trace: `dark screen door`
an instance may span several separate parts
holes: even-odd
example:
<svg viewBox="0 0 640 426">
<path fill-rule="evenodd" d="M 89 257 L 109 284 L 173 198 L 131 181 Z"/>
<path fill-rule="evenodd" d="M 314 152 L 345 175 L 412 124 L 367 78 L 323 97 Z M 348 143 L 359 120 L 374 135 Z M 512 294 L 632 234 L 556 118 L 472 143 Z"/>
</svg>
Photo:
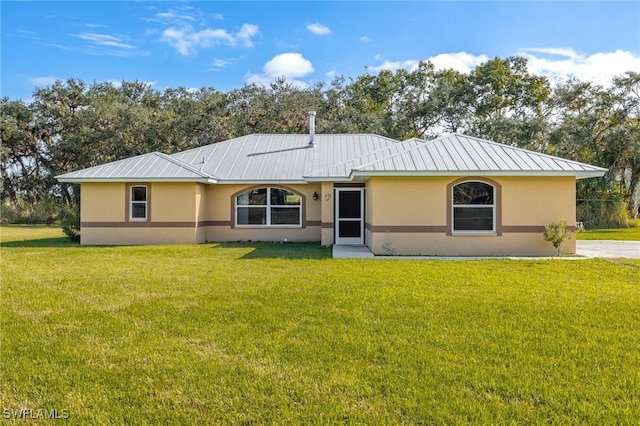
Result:
<svg viewBox="0 0 640 426">
<path fill-rule="evenodd" d="M 348 189 L 336 189 L 337 195 L 337 217 L 336 244 L 364 244 L 363 232 L 364 230 L 363 222 L 364 211 L 363 198 L 363 189 Z"/>
</svg>

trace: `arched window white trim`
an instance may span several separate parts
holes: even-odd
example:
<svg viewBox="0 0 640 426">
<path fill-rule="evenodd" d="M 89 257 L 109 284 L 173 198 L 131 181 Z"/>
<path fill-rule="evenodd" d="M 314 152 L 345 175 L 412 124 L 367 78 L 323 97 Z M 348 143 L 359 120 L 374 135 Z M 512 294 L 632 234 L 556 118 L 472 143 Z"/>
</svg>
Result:
<svg viewBox="0 0 640 426">
<path fill-rule="evenodd" d="M 494 186 L 484 182 L 476 181 L 466 181 L 452 186 L 451 191 L 452 203 L 451 216 L 452 233 L 496 233 L 496 191 Z"/>
<path fill-rule="evenodd" d="M 302 196 L 286 189 L 274 187 L 261 187 L 259 188 L 253 188 L 240 194 L 235 197 L 235 226 L 240 227 L 302 227 Z"/>
</svg>

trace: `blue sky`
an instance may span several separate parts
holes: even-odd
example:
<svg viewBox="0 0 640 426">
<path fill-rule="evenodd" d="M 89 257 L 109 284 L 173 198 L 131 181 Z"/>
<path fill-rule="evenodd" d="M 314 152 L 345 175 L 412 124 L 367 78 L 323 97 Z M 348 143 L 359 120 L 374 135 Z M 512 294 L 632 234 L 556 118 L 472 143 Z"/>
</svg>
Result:
<svg viewBox="0 0 640 426">
<path fill-rule="evenodd" d="M 282 75 L 302 86 L 322 81 L 330 82 L 335 76 L 355 77 L 366 72 L 375 73 L 382 69 L 412 68 L 421 60 L 431 60 L 439 68 L 453 68 L 466 72 L 490 58 L 520 55 L 529 58 L 530 70 L 555 80 L 572 76 L 606 85 L 612 76 L 628 70 L 640 71 L 640 1 L 571 2 L 437 2 L 433 1 L 413 2 L 292 2 L 155 2 L 145 1 L 77 2 L 17 2 L 0 1 L 1 22 L 1 96 L 29 100 L 35 88 L 52 84 L 56 79 L 79 78 L 86 82 L 136 80 L 148 82 L 160 90 L 171 87 L 195 88 L 209 86 L 221 90 L 230 90 L 248 83 L 266 84 Z"/>
</svg>

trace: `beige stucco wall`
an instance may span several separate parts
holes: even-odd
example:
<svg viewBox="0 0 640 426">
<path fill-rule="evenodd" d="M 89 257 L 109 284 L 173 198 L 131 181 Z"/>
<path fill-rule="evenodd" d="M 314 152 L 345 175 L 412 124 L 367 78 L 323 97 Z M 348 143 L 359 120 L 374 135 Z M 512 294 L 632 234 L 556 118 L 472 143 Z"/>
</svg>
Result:
<svg viewBox="0 0 640 426">
<path fill-rule="evenodd" d="M 504 226 L 517 225 L 544 225 L 562 218 L 566 219 L 569 224 L 575 224 L 576 210 L 575 194 L 576 188 L 574 177 L 505 177 L 493 179 L 502 184 L 502 217 Z"/>
<path fill-rule="evenodd" d="M 150 213 L 152 222 L 195 222 L 197 218 L 198 209 L 196 196 L 198 184 L 192 183 L 152 183 L 151 200 L 151 209 Z"/>
<path fill-rule="evenodd" d="M 304 227 L 273 227 L 269 228 L 257 227 L 236 227 L 234 217 L 234 203 L 235 195 L 253 187 L 260 187 L 260 185 L 207 185 L 204 200 L 205 209 L 204 222 L 206 241 L 279 241 L 302 242 L 321 241 L 321 206 L 324 201 L 321 184 L 293 185 L 261 185 L 287 189 L 299 193 L 303 196 L 303 216 Z M 319 195 L 318 200 L 313 200 L 314 191 Z"/>
<path fill-rule="evenodd" d="M 321 185 L 321 196 L 320 200 L 321 208 L 321 245 L 328 246 L 334 244 L 335 237 L 334 226 L 334 193 L 333 182 L 323 182 Z"/>
<path fill-rule="evenodd" d="M 83 183 L 81 186 L 81 222 L 124 222 L 125 218 L 125 183 Z"/>
<path fill-rule="evenodd" d="M 460 177 L 372 177 L 367 183 L 367 225 L 366 242 L 375 254 L 427 255 L 550 255 L 554 253 L 553 247 L 543 239 L 542 229 L 545 224 L 564 218 L 570 224 L 575 223 L 575 177 L 490 177 L 501 189 L 501 234 L 481 234 L 447 235 L 447 185 Z M 575 253 L 575 238 L 565 245 L 565 253 Z"/>
<path fill-rule="evenodd" d="M 205 220 L 206 214 L 206 185 L 202 184 L 196 184 L 195 199 L 196 223 L 200 224 L 201 222 Z M 206 241 L 206 228 L 203 226 L 198 226 L 196 230 L 196 240 L 199 244 Z"/>
<path fill-rule="evenodd" d="M 554 248 L 543 239 L 541 230 L 544 225 L 563 218 L 571 225 L 575 220 L 575 179 L 571 177 L 491 177 L 492 181 L 499 185 L 501 194 L 500 232 L 490 235 L 447 235 L 447 186 L 460 178 L 456 177 L 372 177 L 366 182 L 365 201 L 366 228 L 365 243 L 377 254 L 424 255 L 552 255 Z M 327 246 L 334 243 L 334 193 L 333 182 L 302 185 L 278 185 L 303 195 L 304 227 L 235 227 L 234 222 L 234 196 L 254 185 L 209 185 L 194 183 L 150 183 L 149 221 L 142 223 L 129 221 L 126 216 L 128 197 L 126 183 L 85 183 L 81 185 L 82 207 L 82 244 L 128 244 L 195 243 L 207 241 L 318 241 Z M 570 240 L 565 247 L 565 252 L 575 252 L 575 240 Z M 314 191 L 320 197 L 313 201 Z"/>
<path fill-rule="evenodd" d="M 367 222 L 372 224 L 389 225 L 446 225 L 446 185 L 456 178 L 440 177 L 372 177 L 366 183 L 366 212 Z"/>
<path fill-rule="evenodd" d="M 376 255 L 409 255 L 432 256 L 555 256 L 555 250 L 550 243 L 545 242 L 541 233 L 505 233 L 500 236 L 482 236 L 458 235 L 448 236 L 442 233 L 419 233 L 375 233 L 372 240 L 368 245 Z M 575 246 L 566 245 L 564 253 L 575 253 Z"/>
<path fill-rule="evenodd" d="M 83 227 L 81 231 L 81 243 L 89 245 L 129 245 L 152 244 L 192 244 L 200 242 L 195 239 L 195 228 L 191 227 Z"/>
<path fill-rule="evenodd" d="M 128 183 L 82 183 L 81 188 L 81 244 L 165 244 L 202 242 L 205 238 L 204 231 L 199 231 L 197 225 L 204 208 L 200 206 L 204 193 L 202 184 L 190 183 L 145 183 L 149 189 L 148 216 L 146 221 L 129 220 L 126 213 L 129 200 Z"/>
</svg>

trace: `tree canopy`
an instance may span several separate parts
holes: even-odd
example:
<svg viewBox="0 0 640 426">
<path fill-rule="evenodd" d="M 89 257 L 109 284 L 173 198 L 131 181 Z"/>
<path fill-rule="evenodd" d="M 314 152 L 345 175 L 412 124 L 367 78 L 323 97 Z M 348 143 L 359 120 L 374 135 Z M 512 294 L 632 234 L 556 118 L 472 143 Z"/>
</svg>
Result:
<svg viewBox="0 0 640 426">
<path fill-rule="evenodd" d="M 528 72 L 526 59 L 519 57 L 490 59 L 467 74 L 452 70 L 437 70 L 430 62 L 422 62 L 413 70 L 382 71 L 349 79 L 339 76 L 331 82 L 300 87 L 280 78 L 267 87 L 251 85 L 228 91 L 207 87 L 194 90 L 181 87 L 158 90 L 146 83 L 135 81 L 86 83 L 74 78 L 35 90 L 31 102 L 0 98 L 0 171 L 2 178 L 1 196 L 3 205 L 32 204 L 53 197 L 69 205 L 78 205 L 79 194 L 76 186 L 57 182 L 52 176 L 152 151 L 171 153 L 252 133 L 306 133 L 309 110 L 318 111 L 317 133 L 373 133 L 401 140 L 413 137 L 430 138 L 445 132 L 458 132 L 605 167 L 610 170 L 605 179 L 578 185 L 578 199 L 623 200 L 630 217 L 638 217 L 637 193 L 640 182 L 640 73 L 630 72 L 616 77 L 608 89 L 576 79 L 553 86 L 546 78 Z"/>
</svg>

